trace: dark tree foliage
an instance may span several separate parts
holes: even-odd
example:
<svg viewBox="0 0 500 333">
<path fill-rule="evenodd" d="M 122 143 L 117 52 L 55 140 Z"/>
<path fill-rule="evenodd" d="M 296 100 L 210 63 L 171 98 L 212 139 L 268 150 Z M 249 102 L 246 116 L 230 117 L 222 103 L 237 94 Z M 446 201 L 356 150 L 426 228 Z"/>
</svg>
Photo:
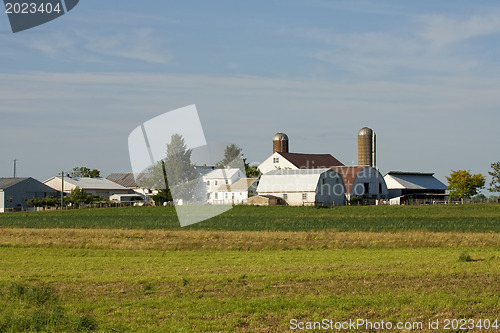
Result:
<svg viewBox="0 0 500 333">
<path fill-rule="evenodd" d="M 96 169 L 92 169 L 92 170 L 86 167 L 74 167 L 70 173 L 71 178 L 72 177 L 82 177 L 99 178 L 100 176 L 100 171 Z"/>
</svg>

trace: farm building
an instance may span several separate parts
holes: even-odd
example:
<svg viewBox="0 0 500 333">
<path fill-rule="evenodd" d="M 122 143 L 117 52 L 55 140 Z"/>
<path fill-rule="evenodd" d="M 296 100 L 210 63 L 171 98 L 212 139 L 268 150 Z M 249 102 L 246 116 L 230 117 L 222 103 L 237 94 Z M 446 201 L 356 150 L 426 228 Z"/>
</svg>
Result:
<svg viewBox="0 0 500 333">
<path fill-rule="evenodd" d="M 52 188 L 30 177 L 24 178 L 0 178 L 0 214 L 9 211 L 16 211 L 27 210 L 28 206 L 27 206 L 29 199 L 42 198 L 49 196 L 56 196 L 57 192 Z"/>
<path fill-rule="evenodd" d="M 289 142 L 288 137 L 286 134 L 279 132 L 273 138 L 273 154 L 257 167 L 263 174 L 275 170 L 286 170 L 326 168 L 341 166 L 343 166 L 343 164 L 330 154 L 316 154 L 294 153 L 289 153 Z"/>
<path fill-rule="evenodd" d="M 229 168 L 227 169 L 215 169 L 208 173 L 203 176 L 203 180 L 206 184 L 207 198 L 208 203 L 212 204 L 215 197 L 215 191 L 222 185 L 230 185 L 234 183 L 238 180 L 246 176 L 245 172 L 239 169 L 235 168 Z"/>
<path fill-rule="evenodd" d="M 133 191 L 132 195 L 139 195 L 144 201 L 148 201 L 152 195 L 157 194 L 158 190 L 144 184 L 143 180 L 144 180 L 151 174 L 147 173 L 142 173 L 138 174 L 130 173 L 112 173 L 105 179 L 107 179 L 126 188 Z M 120 202 L 127 198 L 130 194 L 124 194 L 124 198 L 120 197 Z M 111 200 L 117 197 L 112 197 Z"/>
<path fill-rule="evenodd" d="M 346 194 L 348 201 L 351 198 L 356 196 L 365 199 L 379 199 L 388 198 L 389 193 L 383 176 L 378 170 L 370 166 L 345 166 L 341 167 L 335 167 L 334 170 L 341 174 L 346 188 Z"/>
<path fill-rule="evenodd" d="M 64 177 L 64 193 L 70 193 L 72 189 L 78 187 L 85 191 L 88 194 L 101 196 L 105 199 L 109 199 L 112 194 L 133 194 L 132 190 L 127 188 L 112 181 L 104 178 L 74 177 L 76 178 L 68 177 Z M 62 180 L 60 176 L 56 176 L 49 179 L 43 183 L 59 192 L 62 190 Z"/>
<path fill-rule="evenodd" d="M 434 177 L 434 173 L 409 172 L 391 171 L 384 176 L 384 178 L 388 188 L 390 201 L 391 204 L 417 204 L 442 202 L 447 199 L 446 193 L 446 185 Z"/>
<path fill-rule="evenodd" d="M 272 206 L 281 205 L 283 204 L 283 200 L 282 198 L 270 195 L 257 195 L 251 197 L 247 199 L 247 204 L 251 205 L 260 206 Z"/>
<path fill-rule="evenodd" d="M 345 205 L 345 187 L 341 175 L 329 168 L 320 168 L 318 169 L 280 170 L 274 170 L 262 175 L 261 179 L 257 188 L 257 192 L 259 196 L 269 195 L 282 198 L 285 204 L 293 206 L 311 205 L 309 206 L 322 205 L 328 206 L 337 205 Z"/>
<path fill-rule="evenodd" d="M 224 184 L 214 191 L 214 195 L 213 204 L 241 204 L 246 203 L 246 200 L 251 196 L 256 195 L 257 186 L 258 184 L 258 178 L 241 178 L 232 184 L 228 185 Z"/>
</svg>

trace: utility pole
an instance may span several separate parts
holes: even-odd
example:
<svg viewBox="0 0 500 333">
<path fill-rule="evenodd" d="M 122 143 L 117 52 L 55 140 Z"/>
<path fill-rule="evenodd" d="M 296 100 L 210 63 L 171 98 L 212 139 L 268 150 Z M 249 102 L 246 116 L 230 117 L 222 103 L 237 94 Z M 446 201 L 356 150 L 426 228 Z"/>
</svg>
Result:
<svg viewBox="0 0 500 333">
<path fill-rule="evenodd" d="M 62 177 L 60 178 L 62 179 L 61 186 L 61 210 L 63 210 L 64 191 L 64 171 L 62 171 L 61 174 Z"/>
<path fill-rule="evenodd" d="M 14 159 L 14 176 L 13 174 L 14 178 L 16 178 L 16 165 L 17 161 L 18 160 Z"/>
</svg>

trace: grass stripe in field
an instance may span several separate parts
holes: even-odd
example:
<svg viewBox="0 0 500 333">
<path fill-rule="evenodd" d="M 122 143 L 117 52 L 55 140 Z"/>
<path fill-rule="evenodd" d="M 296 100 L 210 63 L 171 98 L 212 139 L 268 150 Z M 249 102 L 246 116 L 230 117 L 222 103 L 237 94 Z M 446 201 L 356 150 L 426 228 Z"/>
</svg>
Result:
<svg viewBox="0 0 500 333">
<path fill-rule="evenodd" d="M 272 207 L 237 206 L 225 213 L 203 222 L 187 227 L 186 229 L 249 231 L 316 231 L 325 230 L 348 231 L 377 231 L 425 230 L 436 232 L 500 232 L 500 205 L 481 205 L 449 205 L 411 206 L 370 206 L 325 208 L 303 207 L 288 207 L 284 206 Z M 123 208 L 83 209 L 29 213 L 24 212 L 0 214 L 0 226 L 7 227 L 42 228 L 92 228 L 115 229 L 150 229 L 181 230 L 173 207 L 125 207 Z"/>
<path fill-rule="evenodd" d="M 138 230 L 116 229 L 45 229 L 23 228 L 0 228 L 0 247 L 51 247 L 74 248 L 103 249 L 124 249 L 141 250 L 145 249 L 174 250 L 268 250 L 276 249 L 283 250 L 291 249 L 366 248 L 411 248 L 434 247 L 500 247 L 500 236 L 496 233 L 431 232 L 421 231 L 379 232 L 359 232 L 311 231 L 307 232 L 261 231 L 223 231 L 201 230 Z"/>
</svg>

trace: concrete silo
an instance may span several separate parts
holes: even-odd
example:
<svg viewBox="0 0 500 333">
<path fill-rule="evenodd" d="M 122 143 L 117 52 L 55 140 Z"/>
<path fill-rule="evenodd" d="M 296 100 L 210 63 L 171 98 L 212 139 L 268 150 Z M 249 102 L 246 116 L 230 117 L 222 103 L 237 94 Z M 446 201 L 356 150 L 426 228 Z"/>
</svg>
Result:
<svg viewBox="0 0 500 333">
<path fill-rule="evenodd" d="M 374 131 L 367 127 L 363 127 L 358 133 L 358 165 L 363 166 L 369 166 L 376 167 L 376 135 Z"/>
<path fill-rule="evenodd" d="M 273 140 L 273 153 L 278 152 L 288 153 L 289 151 L 289 140 L 287 135 L 283 133 L 279 132 L 274 135 Z"/>
</svg>

